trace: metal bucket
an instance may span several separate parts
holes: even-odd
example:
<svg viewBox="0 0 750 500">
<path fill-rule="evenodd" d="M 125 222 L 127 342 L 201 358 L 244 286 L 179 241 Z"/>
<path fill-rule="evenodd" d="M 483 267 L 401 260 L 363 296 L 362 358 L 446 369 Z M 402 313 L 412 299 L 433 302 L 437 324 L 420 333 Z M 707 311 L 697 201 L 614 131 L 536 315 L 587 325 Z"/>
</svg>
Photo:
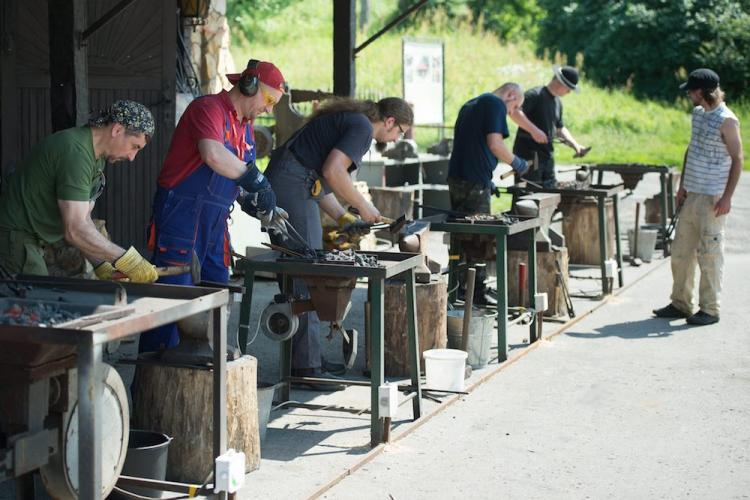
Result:
<svg viewBox="0 0 750 500">
<path fill-rule="evenodd" d="M 158 480 L 164 481 L 166 475 L 167 465 L 168 447 L 173 438 L 164 434 L 152 431 L 130 429 L 129 442 L 126 458 L 121 475 Z M 161 492 L 150 489 L 132 486 L 121 488 L 136 494 L 152 498 L 161 498 Z"/>
<path fill-rule="evenodd" d="M 275 391 L 275 384 L 259 382 L 257 386 L 257 396 L 258 418 L 259 434 L 261 445 L 265 439 L 266 432 Z"/>
</svg>

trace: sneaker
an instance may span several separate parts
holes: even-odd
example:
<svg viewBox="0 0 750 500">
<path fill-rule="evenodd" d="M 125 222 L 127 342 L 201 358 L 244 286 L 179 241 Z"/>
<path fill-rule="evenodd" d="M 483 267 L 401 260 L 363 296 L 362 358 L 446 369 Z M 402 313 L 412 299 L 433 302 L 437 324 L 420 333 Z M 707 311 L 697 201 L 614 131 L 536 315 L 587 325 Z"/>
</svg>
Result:
<svg viewBox="0 0 750 500">
<path fill-rule="evenodd" d="M 657 317 L 662 318 L 686 318 L 690 316 L 674 306 L 670 302 L 670 304 L 662 308 L 653 310 L 653 314 Z"/>
<path fill-rule="evenodd" d="M 702 311 L 698 311 L 698 312 L 687 318 L 686 321 L 688 324 L 702 326 L 713 324 L 719 322 L 719 316 L 714 316 L 709 314 Z"/>
</svg>

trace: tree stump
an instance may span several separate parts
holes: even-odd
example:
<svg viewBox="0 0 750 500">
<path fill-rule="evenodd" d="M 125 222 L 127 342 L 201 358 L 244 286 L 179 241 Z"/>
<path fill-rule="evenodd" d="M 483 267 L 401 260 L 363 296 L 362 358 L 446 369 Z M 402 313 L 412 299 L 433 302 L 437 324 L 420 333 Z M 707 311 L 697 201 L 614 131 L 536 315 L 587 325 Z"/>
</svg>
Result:
<svg viewBox="0 0 750 500">
<path fill-rule="evenodd" d="M 384 310 L 384 345 L 385 375 L 391 377 L 408 376 L 410 372 L 408 341 L 406 290 L 405 282 L 398 280 L 388 280 L 385 287 Z M 430 349 L 443 348 L 447 347 L 447 281 L 444 276 L 433 277 L 430 283 L 416 283 L 416 294 L 417 321 L 420 356 L 420 369 L 423 370 L 424 364 L 421 353 Z"/>
<path fill-rule="evenodd" d="M 537 293 L 548 293 L 548 309 L 544 312 L 544 316 L 557 317 L 567 315 L 567 308 L 562 289 L 557 278 L 557 268 L 555 264 L 555 259 L 559 262 L 562 273 L 562 277 L 567 287 L 568 283 L 568 254 L 566 246 L 549 252 L 537 252 Z M 528 264 L 528 253 L 524 251 L 508 251 L 508 271 L 507 275 L 508 285 L 508 306 L 520 306 L 518 291 L 518 268 L 520 263 Z M 524 300 L 528 305 L 528 291 Z"/>
<path fill-rule="evenodd" d="M 213 465 L 213 371 L 154 365 L 138 365 L 136 375 L 137 381 L 134 399 L 133 428 L 157 431 L 173 437 L 168 453 L 167 480 L 202 484 Z M 260 461 L 260 449 L 257 401 L 257 359 L 248 355 L 227 363 L 227 425 L 228 447 L 246 453 L 246 473 L 257 469 Z"/>
<path fill-rule="evenodd" d="M 563 231 L 566 241 L 570 264 L 593 265 L 600 265 L 600 245 L 599 240 L 598 205 L 595 198 L 582 198 L 568 205 L 563 220 Z M 605 204 L 606 224 L 608 236 L 607 249 L 607 258 L 613 258 L 615 254 L 614 212 L 612 200 L 608 198 Z"/>
</svg>

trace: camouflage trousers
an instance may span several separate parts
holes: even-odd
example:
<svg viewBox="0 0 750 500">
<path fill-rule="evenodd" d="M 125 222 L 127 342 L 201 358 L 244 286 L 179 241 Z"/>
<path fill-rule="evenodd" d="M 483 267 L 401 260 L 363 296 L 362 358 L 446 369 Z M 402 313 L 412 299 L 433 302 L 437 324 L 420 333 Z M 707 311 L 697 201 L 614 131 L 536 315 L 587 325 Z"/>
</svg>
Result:
<svg viewBox="0 0 750 500">
<path fill-rule="evenodd" d="M 489 214 L 492 188 L 479 184 L 474 183 L 459 179 L 449 178 L 448 183 L 452 211 L 468 214 Z M 486 262 L 482 262 L 468 261 L 467 264 L 471 267 L 476 267 L 476 272 L 474 294 L 475 301 L 480 297 L 484 295 L 486 291 L 486 280 L 487 276 L 486 267 Z M 458 279 L 460 286 L 460 291 L 464 292 L 465 286 L 465 271 L 459 273 Z M 451 247 L 456 248 L 455 238 L 452 234 L 451 239 Z"/>
</svg>

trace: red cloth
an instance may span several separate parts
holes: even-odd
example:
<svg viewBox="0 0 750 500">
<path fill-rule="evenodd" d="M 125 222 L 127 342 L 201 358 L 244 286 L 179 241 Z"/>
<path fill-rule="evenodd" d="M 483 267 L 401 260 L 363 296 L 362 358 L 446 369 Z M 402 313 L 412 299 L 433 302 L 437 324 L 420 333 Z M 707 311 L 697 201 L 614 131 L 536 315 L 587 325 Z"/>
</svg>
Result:
<svg viewBox="0 0 750 500">
<path fill-rule="evenodd" d="M 217 94 L 205 96 L 196 99 L 189 104 L 179 121 L 172 138 L 171 144 L 157 180 L 158 185 L 167 189 L 172 188 L 184 180 L 198 168 L 203 162 L 198 149 L 198 140 L 207 139 L 215 140 L 223 144 L 230 142 L 236 150 L 244 149 L 245 145 L 244 139 L 246 127 L 249 126 L 253 137 L 252 123 L 246 120 L 238 121 L 236 112 L 226 91 Z M 226 130 L 226 116 L 230 116 L 230 130 Z"/>
</svg>

